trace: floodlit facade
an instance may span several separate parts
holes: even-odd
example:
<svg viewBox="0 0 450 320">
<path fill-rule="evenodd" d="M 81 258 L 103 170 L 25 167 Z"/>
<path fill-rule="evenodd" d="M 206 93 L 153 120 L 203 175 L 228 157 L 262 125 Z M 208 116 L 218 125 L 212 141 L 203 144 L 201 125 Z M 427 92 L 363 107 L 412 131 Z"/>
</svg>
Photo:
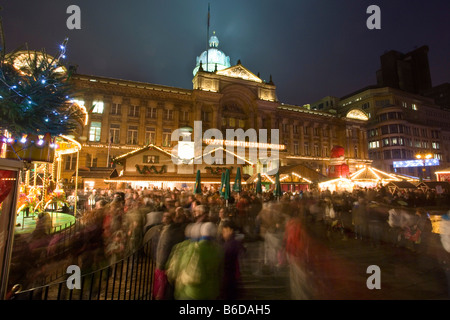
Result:
<svg viewBox="0 0 450 320">
<path fill-rule="evenodd" d="M 373 162 L 373 166 L 387 172 L 394 172 L 426 179 L 435 179 L 434 172 L 442 168 L 448 167 L 450 160 L 450 111 L 435 104 L 433 99 L 401 90 L 388 87 L 368 87 L 342 98 L 339 102 L 339 110 L 346 113 L 350 110 L 358 110 L 368 116 L 367 129 L 367 136 L 369 157 Z"/>
<path fill-rule="evenodd" d="M 267 129 L 267 141 L 263 141 L 262 136 L 258 134 L 258 143 L 266 142 L 278 151 L 278 159 L 267 157 L 258 157 L 257 161 L 245 164 L 242 169 L 245 177 L 250 177 L 259 172 L 268 172 L 277 166 L 304 165 L 326 178 L 330 165 L 336 164 L 336 159 L 331 159 L 331 150 L 336 146 L 342 146 L 346 155 L 338 160 L 349 166 L 350 173 L 356 171 L 361 165 L 370 163 L 367 147 L 366 126 L 367 118 L 354 116 L 334 110 L 313 110 L 309 107 L 285 104 L 278 100 L 273 80 L 265 81 L 238 62 L 235 66 L 228 65 L 229 59 L 223 52 L 216 56 L 209 54 L 209 62 L 214 62 L 214 69 L 204 69 L 204 52 L 197 59 L 194 73 L 192 90 L 139 82 L 78 74 L 73 75 L 72 80 L 81 93 L 75 98 L 89 110 L 89 121 L 75 138 L 83 145 L 78 158 L 80 168 L 108 167 L 112 165 L 113 159 L 151 144 L 169 153 L 177 143 L 171 139 L 172 133 L 179 128 L 196 128 L 196 122 L 201 121 L 201 132 L 193 132 L 192 137 L 199 133 L 202 137 L 210 129 L 219 129 L 223 137 L 214 137 L 216 144 L 231 145 L 226 135 L 228 129 L 256 130 Z M 76 155 L 66 155 L 62 162 L 63 180 L 68 183 L 72 180 L 76 166 Z M 142 179 L 164 181 L 164 173 L 146 172 Z M 147 157 L 157 172 L 165 164 L 157 162 L 158 157 Z M 214 35 L 210 42 L 211 49 L 217 49 L 219 39 Z M 203 150 L 212 143 L 210 137 L 203 138 L 202 145 Z M 279 141 L 272 141 L 271 132 L 278 129 Z M 116 163 L 116 169 L 119 174 L 124 169 Z M 245 146 L 255 146 L 259 151 L 265 144 Z M 144 157 L 140 157 L 139 165 L 144 165 Z M 194 178 L 197 167 L 191 169 Z M 249 161 L 248 151 L 244 158 Z"/>
</svg>

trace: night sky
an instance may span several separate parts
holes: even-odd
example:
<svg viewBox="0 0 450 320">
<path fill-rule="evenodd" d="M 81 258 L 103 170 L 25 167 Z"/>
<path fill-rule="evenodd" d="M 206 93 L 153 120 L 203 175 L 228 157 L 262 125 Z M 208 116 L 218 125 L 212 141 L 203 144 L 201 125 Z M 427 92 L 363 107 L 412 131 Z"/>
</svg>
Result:
<svg viewBox="0 0 450 320">
<path fill-rule="evenodd" d="M 215 30 L 220 42 L 219 48 L 229 56 L 234 66 L 239 58 L 243 65 L 267 82 L 272 74 L 280 102 L 301 105 L 314 102 L 328 95 L 341 97 L 366 86 L 376 84 L 376 72 L 380 66 L 380 55 L 389 50 L 396 50 L 405 53 L 423 45 L 429 45 L 429 57 L 433 86 L 450 81 L 450 1 L 446 0 L 373 0 L 369 1 L 361 0 L 222 0 L 69 0 L 9 0 L 0 2 L 7 53 L 26 43 L 30 49 L 44 49 L 50 54 L 55 54 L 65 37 L 69 37 L 66 64 L 78 65 L 78 73 L 147 82 L 192 90 L 192 73 L 197 58 L 206 47 L 208 2 L 211 6 L 210 33 Z M 81 30 L 70 30 L 66 27 L 67 7 L 74 4 L 81 8 Z M 381 30 L 369 30 L 365 25 L 370 15 L 365 10 L 373 4 L 381 8 Z"/>
</svg>

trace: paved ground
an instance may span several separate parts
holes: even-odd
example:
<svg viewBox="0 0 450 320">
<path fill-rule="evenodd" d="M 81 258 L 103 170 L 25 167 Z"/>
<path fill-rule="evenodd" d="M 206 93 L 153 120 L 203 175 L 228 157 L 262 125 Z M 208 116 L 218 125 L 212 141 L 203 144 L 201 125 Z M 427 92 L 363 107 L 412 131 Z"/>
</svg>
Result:
<svg viewBox="0 0 450 320">
<path fill-rule="evenodd" d="M 317 280 L 317 287 L 320 293 L 310 299 L 317 300 L 441 300 L 448 299 L 446 277 L 436 258 L 436 249 L 438 245 L 438 235 L 434 234 L 427 252 L 422 254 L 416 253 L 404 247 L 396 247 L 389 243 L 383 243 L 377 247 L 372 246 L 368 241 L 354 239 L 351 233 L 345 241 L 340 234 L 334 234 L 332 240 L 327 240 L 323 227 L 319 224 L 312 224 L 311 229 L 315 243 L 313 255 L 314 265 L 308 272 L 307 278 Z M 292 300 L 291 291 L 291 279 L 288 265 L 282 266 L 271 272 L 264 265 L 264 240 L 244 242 L 248 250 L 241 260 L 242 278 L 242 300 Z M 366 282 L 373 273 L 367 273 L 367 268 L 373 264 L 380 268 L 380 289 L 368 289 Z"/>
</svg>

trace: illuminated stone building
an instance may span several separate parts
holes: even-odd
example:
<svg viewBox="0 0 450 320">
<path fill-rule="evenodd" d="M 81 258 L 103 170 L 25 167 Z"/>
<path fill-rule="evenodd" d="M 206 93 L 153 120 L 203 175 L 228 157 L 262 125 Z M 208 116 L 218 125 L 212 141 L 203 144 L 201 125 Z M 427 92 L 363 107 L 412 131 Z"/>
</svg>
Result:
<svg viewBox="0 0 450 320">
<path fill-rule="evenodd" d="M 369 118 L 367 123 L 368 147 L 369 157 L 373 162 L 373 166 L 387 172 L 394 172 L 417 177 L 435 179 L 434 172 L 449 166 L 450 160 L 450 111 L 435 104 L 433 99 L 405 91 L 389 87 L 379 87 L 375 86 L 362 89 L 354 93 L 340 99 L 338 108 L 343 112 L 350 109 L 363 111 Z M 422 164 L 423 158 L 427 154 L 431 155 L 424 170 Z M 421 159 L 417 159 L 417 155 L 421 155 Z"/>
<path fill-rule="evenodd" d="M 111 165 L 112 159 L 151 144 L 166 151 L 170 152 L 175 143 L 171 141 L 171 135 L 174 130 L 184 127 L 195 127 L 195 121 L 202 121 L 202 132 L 215 127 L 223 132 L 223 140 L 226 140 L 226 129 L 268 129 L 269 143 L 279 145 L 279 165 L 283 167 L 295 165 L 301 165 L 325 177 L 331 160 L 330 152 L 334 146 L 342 146 L 345 150 L 345 161 L 353 172 L 360 164 L 369 163 L 367 150 L 366 125 L 367 119 L 364 115 L 346 112 L 342 114 L 335 109 L 329 110 L 313 110 L 309 107 L 284 104 L 277 99 L 276 86 L 272 80 L 265 81 L 250 71 L 239 61 L 234 65 L 229 65 L 229 58 L 217 48 L 218 40 L 215 34 L 210 41 L 210 50 L 208 56 L 208 72 L 204 68 L 205 51 L 199 56 L 194 70 L 193 89 L 177 88 L 148 83 L 77 74 L 72 77 L 77 88 L 82 92 L 76 99 L 90 111 L 88 123 L 76 138 L 82 145 L 79 160 L 80 168 L 106 167 Z M 255 163 L 244 166 L 243 170 L 246 177 L 273 169 L 271 163 L 264 163 L 265 159 L 261 158 Z M 63 177 L 67 182 L 72 178 L 76 163 L 76 156 L 70 155 L 65 157 L 63 165 Z M 279 142 L 270 141 L 270 129 L 279 129 Z M 146 180 L 164 179 L 164 175 L 147 173 Z M 119 175 L 123 168 L 118 164 L 116 168 Z M 193 168 L 191 182 L 195 180 L 195 168 Z"/>
<path fill-rule="evenodd" d="M 429 46 L 423 46 L 405 54 L 395 51 L 389 51 L 380 57 L 381 67 L 376 73 L 377 85 L 366 87 L 339 99 L 337 109 L 344 113 L 350 110 L 358 110 L 366 114 L 369 119 L 367 123 L 367 134 L 369 158 L 373 161 L 373 166 L 384 171 L 393 172 L 424 178 L 435 179 L 435 172 L 449 166 L 450 160 L 450 110 L 448 106 L 449 88 L 448 84 L 432 87 L 431 77 L 428 59 Z"/>
</svg>

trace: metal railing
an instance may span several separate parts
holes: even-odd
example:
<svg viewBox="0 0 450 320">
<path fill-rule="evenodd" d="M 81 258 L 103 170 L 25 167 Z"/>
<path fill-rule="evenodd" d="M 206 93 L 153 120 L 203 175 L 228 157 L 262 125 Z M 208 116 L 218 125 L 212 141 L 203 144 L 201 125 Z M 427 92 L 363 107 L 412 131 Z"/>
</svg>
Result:
<svg viewBox="0 0 450 320">
<path fill-rule="evenodd" d="M 75 222 L 67 223 L 53 228 L 51 233 L 52 237 L 57 237 L 58 241 L 51 246 L 52 247 L 50 251 L 48 251 L 45 259 L 49 262 L 53 261 L 57 261 L 64 258 L 66 255 L 72 248 L 77 232 L 81 231 L 82 225 L 77 219 Z M 58 279 L 65 275 L 65 270 L 60 270 L 56 269 L 44 278 L 45 283 L 49 283 Z"/>
<path fill-rule="evenodd" d="M 22 291 L 20 291 L 20 286 L 15 286 L 14 292 L 9 299 L 20 300 L 153 300 L 152 294 L 154 267 L 154 260 L 152 256 L 152 246 L 151 241 L 146 243 L 137 251 L 125 258 L 115 263 L 96 271 L 89 273 L 80 276 L 80 289 L 74 288 L 70 289 L 69 283 L 73 283 L 70 278 L 73 274 L 67 274 L 65 280 L 43 286 Z"/>
</svg>

